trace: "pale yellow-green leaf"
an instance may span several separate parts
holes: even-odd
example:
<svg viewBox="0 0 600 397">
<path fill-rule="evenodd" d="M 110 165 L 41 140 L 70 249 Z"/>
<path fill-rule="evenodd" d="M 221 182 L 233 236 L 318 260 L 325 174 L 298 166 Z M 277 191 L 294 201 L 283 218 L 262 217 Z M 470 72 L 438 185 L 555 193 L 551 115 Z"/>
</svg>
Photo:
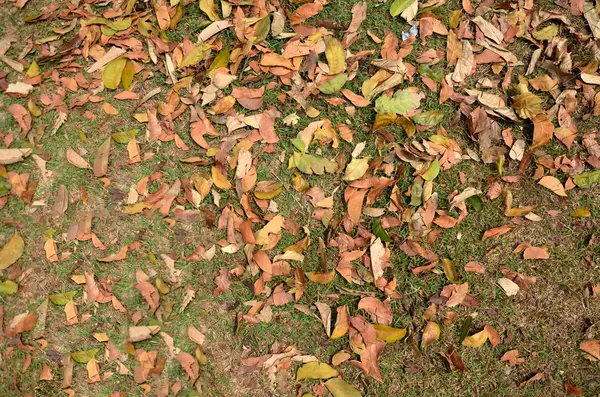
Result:
<svg viewBox="0 0 600 397">
<path fill-rule="evenodd" d="M 367 171 L 369 166 L 369 162 L 367 158 L 361 158 L 359 159 L 355 158 L 350 161 L 346 168 L 345 174 L 342 180 L 349 181 L 353 181 L 358 179 L 362 177 Z"/>
<path fill-rule="evenodd" d="M 334 368 L 327 364 L 316 361 L 314 361 L 305 364 L 298 369 L 297 376 L 297 381 L 305 379 L 326 379 L 338 376 L 338 371 Z"/>
<path fill-rule="evenodd" d="M 128 91 L 133 81 L 134 75 L 135 74 L 134 65 L 132 61 L 128 59 L 127 60 L 125 66 L 122 73 L 122 80 L 123 88 Z"/>
<path fill-rule="evenodd" d="M 123 71 L 127 62 L 127 59 L 123 57 L 120 57 L 113 60 L 106 65 L 103 71 L 102 76 L 102 80 L 105 87 L 112 90 L 116 89 L 121 81 L 122 77 Z"/>
<path fill-rule="evenodd" d="M 180 68 L 186 67 L 193 66 L 199 63 L 204 57 L 206 53 L 212 46 L 204 43 L 197 46 L 188 53 L 179 66 Z"/>
<path fill-rule="evenodd" d="M 11 238 L 4 246 L 0 252 L 0 270 L 6 269 L 13 264 L 22 256 L 24 249 L 25 244 L 23 239 L 19 234 L 15 233 Z"/>
<path fill-rule="evenodd" d="M 335 397 L 362 397 L 361 392 L 356 389 L 351 385 L 344 380 L 340 378 L 333 378 L 324 383 L 331 394 Z"/>
<path fill-rule="evenodd" d="M 215 5 L 213 1 L 214 0 L 200 0 L 200 9 L 208 16 L 211 21 L 217 21 L 221 19 L 218 14 L 217 14 Z"/>
</svg>

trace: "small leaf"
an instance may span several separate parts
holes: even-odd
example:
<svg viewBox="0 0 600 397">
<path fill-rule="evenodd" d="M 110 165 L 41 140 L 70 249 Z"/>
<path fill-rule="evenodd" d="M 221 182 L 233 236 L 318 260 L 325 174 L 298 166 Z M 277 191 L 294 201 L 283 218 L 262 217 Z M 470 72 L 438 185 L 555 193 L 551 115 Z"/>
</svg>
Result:
<svg viewBox="0 0 600 397">
<path fill-rule="evenodd" d="M 444 116 L 443 112 L 437 111 L 426 111 L 413 116 L 410 118 L 417 124 L 427 126 L 433 126 L 439 124 L 443 120 Z"/>
<path fill-rule="evenodd" d="M 299 381 L 305 379 L 326 379 L 338 376 L 338 371 L 329 365 L 327 364 L 316 361 L 314 361 L 305 364 L 298 369 L 296 380 Z"/>
<path fill-rule="evenodd" d="M 459 277 L 455 266 L 452 260 L 451 260 L 447 258 L 443 258 L 441 259 L 442 263 L 444 272 L 447 278 L 451 283 L 455 283 L 458 279 Z"/>
<path fill-rule="evenodd" d="M 12 295 L 16 293 L 18 289 L 18 284 L 13 281 L 9 280 L 5 280 L 4 282 L 0 283 L 0 295 Z"/>
<path fill-rule="evenodd" d="M 214 72 L 218 69 L 222 67 L 228 67 L 230 60 L 230 51 L 228 47 L 226 47 L 217 54 L 210 66 L 206 72 L 207 77 L 211 78 Z"/>
<path fill-rule="evenodd" d="M 70 355 L 72 359 L 78 363 L 80 363 L 84 364 L 95 358 L 96 354 L 98 353 L 100 349 L 96 348 L 97 349 L 92 349 L 76 352 L 71 353 Z"/>
<path fill-rule="evenodd" d="M 25 246 L 24 241 L 19 234 L 15 233 L 11 238 L 4 246 L 0 252 L 0 270 L 4 270 L 13 264 L 22 256 Z"/>
<path fill-rule="evenodd" d="M 331 394 L 335 397 L 362 397 L 361 393 L 351 385 L 344 380 L 340 378 L 333 378 L 324 383 Z"/>
<path fill-rule="evenodd" d="M 278 196 L 281 192 L 282 188 L 282 184 L 277 181 L 261 181 L 256 185 L 254 193 L 255 197 L 259 199 L 266 200 L 272 199 Z"/>
<path fill-rule="evenodd" d="M 395 328 L 390 326 L 379 324 L 372 324 L 376 331 L 376 336 L 378 340 L 383 341 L 389 344 L 403 339 L 406 335 L 406 329 L 402 328 Z"/>
<path fill-rule="evenodd" d="M 429 181 L 435 179 L 438 175 L 440 171 L 440 164 L 438 159 L 436 158 L 431 164 L 427 171 L 423 174 L 421 176 L 424 180 Z"/>
<path fill-rule="evenodd" d="M 438 324 L 432 321 L 428 321 L 424 329 L 421 343 L 421 347 L 425 347 L 430 345 L 439 339 L 440 335 L 440 328 Z"/>
<path fill-rule="evenodd" d="M 345 84 L 349 76 L 345 73 L 342 73 L 328 80 L 321 84 L 317 87 L 323 94 L 330 95 L 335 93 L 339 91 Z"/>
<path fill-rule="evenodd" d="M 70 301 L 77 295 L 78 291 L 74 290 L 68 292 L 50 295 L 49 299 L 52 303 L 56 305 L 63 306 L 67 304 Z"/>
<path fill-rule="evenodd" d="M 481 347 L 488 339 L 489 334 L 486 328 L 483 329 L 483 330 L 477 333 L 467 337 L 462 341 L 462 345 L 477 348 Z"/>
<path fill-rule="evenodd" d="M 459 333 L 459 343 L 462 343 L 467 336 L 471 326 L 473 318 L 472 316 L 468 316 L 461 327 Z"/>
<path fill-rule="evenodd" d="M 102 74 L 102 80 L 106 88 L 113 90 L 117 88 L 122 79 L 123 71 L 127 62 L 127 58 L 123 57 L 119 57 L 109 62 L 105 67 Z"/>
<path fill-rule="evenodd" d="M 381 224 L 381 220 L 378 218 L 374 219 L 374 220 L 372 224 L 372 228 L 373 234 L 381 239 L 381 241 L 389 243 L 393 241 L 389 236 L 386 231 Z"/>
<path fill-rule="evenodd" d="M 129 143 L 130 140 L 135 138 L 140 131 L 137 129 L 131 129 L 131 130 L 114 133 L 111 135 L 112 139 L 116 142 L 121 144 L 125 144 Z"/>
<path fill-rule="evenodd" d="M 93 167 L 94 173 L 96 177 L 100 177 L 105 176 L 108 171 L 108 163 L 110 148 L 111 139 L 106 139 L 97 151 Z"/>
</svg>

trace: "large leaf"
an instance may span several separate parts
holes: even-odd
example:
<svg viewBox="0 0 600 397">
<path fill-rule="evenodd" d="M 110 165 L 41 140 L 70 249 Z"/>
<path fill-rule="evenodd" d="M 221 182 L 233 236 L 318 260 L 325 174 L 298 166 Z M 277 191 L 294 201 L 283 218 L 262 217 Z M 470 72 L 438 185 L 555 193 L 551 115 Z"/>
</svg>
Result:
<svg viewBox="0 0 600 397">
<path fill-rule="evenodd" d="M 230 60 L 230 51 L 228 47 L 226 47 L 217 54 L 207 71 L 206 74 L 208 77 L 212 77 L 213 73 L 218 69 L 222 67 L 228 67 Z"/>
<path fill-rule="evenodd" d="M 579 174 L 574 177 L 573 180 L 576 185 L 581 188 L 585 188 L 590 187 L 600 182 L 600 169 L 595 171 L 590 171 Z"/>
<path fill-rule="evenodd" d="M 348 181 L 352 181 L 356 180 L 360 178 L 365 174 L 369 167 L 369 162 L 367 158 L 363 158 L 359 159 L 355 158 L 347 165 L 343 180 Z"/>
<path fill-rule="evenodd" d="M 4 246 L 0 252 L 0 270 L 6 269 L 13 264 L 22 256 L 24 249 L 25 244 L 23 239 L 19 234 L 15 233 L 11 238 Z"/>
<path fill-rule="evenodd" d="M 443 112 L 437 111 L 426 111 L 413 116 L 410 118 L 417 124 L 427 126 L 431 126 L 439 124 L 443 120 L 444 116 Z"/>
<path fill-rule="evenodd" d="M 54 304 L 60 306 L 64 306 L 76 296 L 78 292 L 77 290 L 73 290 L 67 292 L 55 294 L 49 296 L 49 300 Z"/>
<path fill-rule="evenodd" d="M 127 62 L 127 58 L 123 57 L 119 57 L 109 62 L 105 67 L 102 74 L 102 80 L 106 88 L 113 90 L 117 88 L 122 79 L 123 72 Z"/>
<path fill-rule="evenodd" d="M 419 107 L 421 98 L 417 93 L 409 89 L 404 89 L 406 90 L 397 91 L 392 98 L 386 96 L 382 96 L 377 99 L 375 104 L 375 108 L 378 113 L 391 113 L 403 115 L 406 115 Z"/>
<path fill-rule="evenodd" d="M 126 63 L 123 70 L 121 78 L 124 90 L 129 90 L 130 87 L 133 81 L 133 80 L 135 73 L 135 68 L 133 63 L 131 60 L 127 59 Z"/>
</svg>

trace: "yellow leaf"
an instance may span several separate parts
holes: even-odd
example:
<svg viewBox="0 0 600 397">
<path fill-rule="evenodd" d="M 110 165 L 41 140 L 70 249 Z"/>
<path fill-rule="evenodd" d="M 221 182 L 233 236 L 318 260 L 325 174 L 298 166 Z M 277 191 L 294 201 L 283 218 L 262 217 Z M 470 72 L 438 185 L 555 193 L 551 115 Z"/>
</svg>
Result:
<svg viewBox="0 0 600 397">
<path fill-rule="evenodd" d="M 221 19 L 218 14 L 217 14 L 215 5 L 213 1 L 214 0 L 200 0 L 200 9 L 205 13 L 206 13 L 210 20 L 214 22 L 219 20 Z"/>
<path fill-rule="evenodd" d="M 529 118 L 531 119 L 535 116 L 543 112 L 542 104 L 542 100 L 537 96 L 529 92 L 524 92 L 516 97 L 512 105 L 512 106 L 521 118 Z"/>
<path fill-rule="evenodd" d="M 488 339 L 489 334 L 486 328 L 483 329 L 483 330 L 477 333 L 467 337 L 463 340 L 462 345 L 477 348 L 481 347 Z"/>
<path fill-rule="evenodd" d="M 25 74 L 29 77 L 34 77 L 39 75 L 40 74 L 40 70 L 38 65 L 34 60 Z"/>
<path fill-rule="evenodd" d="M 105 87 L 112 90 L 116 89 L 121 81 L 122 77 L 123 71 L 127 62 L 127 59 L 123 57 L 120 57 L 113 60 L 106 65 L 103 71 L 102 76 L 102 80 Z"/>
<path fill-rule="evenodd" d="M 213 166 L 211 171 L 212 175 L 212 179 L 215 185 L 219 188 L 225 190 L 229 190 L 232 186 L 232 185 L 229 181 L 217 168 Z"/>
<path fill-rule="evenodd" d="M 305 379 L 326 379 L 338 376 L 338 371 L 334 368 L 327 364 L 316 361 L 306 363 L 306 364 L 299 368 L 297 374 L 297 381 Z"/>
<path fill-rule="evenodd" d="M 255 241 L 257 245 L 263 245 L 271 243 L 269 239 L 269 234 L 281 234 L 281 228 L 283 225 L 284 219 L 282 215 L 277 215 L 272 219 L 261 229 L 255 233 Z"/>
<path fill-rule="evenodd" d="M 373 326 L 376 331 L 376 336 L 378 340 L 383 341 L 387 343 L 393 343 L 402 339 L 406 336 L 406 329 L 402 328 L 395 328 L 390 326 L 379 324 L 374 324 Z"/>
<path fill-rule="evenodd" d="M 121 80 L 122 80 L 123 88 L 128 91 L 133 81 L 134 75 L 135 74 L 134 65 L 132 61 L 127 59 L 123 70 Z"/>
<path fill-rule="evenodd" d="M 348 181 L 352 181 L 356 180 L 360 178 L 365 174 L 369 167 L 369 163 L 367 158 L 358 159 L 354 158 L 350 162 L 347 166 L 343 180 Z"/>
<path fill-rule="evenodd" d="M 332 37 L 327 37 L 325 40 L 326 45 L 326 49 L 325 53 L 329 67 L 329 74 L 334 75 L 343 72 L 346 66 L 346 62 L 345 51 L 342 47 L 341 43 L 336 39 Z"/>
<path fill-rule="evenodd" d="M 24 240 L 16 232 L 12 237 L 4 246 L 0 252 L 0 270 L 6 269 L 13 264 L 22 256 L 24 249 Z"/>
</svg>

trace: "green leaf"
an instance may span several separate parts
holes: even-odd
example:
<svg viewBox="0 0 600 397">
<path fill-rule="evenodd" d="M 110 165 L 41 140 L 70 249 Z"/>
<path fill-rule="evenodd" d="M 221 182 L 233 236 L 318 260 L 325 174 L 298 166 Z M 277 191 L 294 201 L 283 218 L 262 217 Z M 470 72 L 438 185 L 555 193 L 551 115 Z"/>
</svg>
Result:
<svg viewBox="0 0 600 397">
<path fill-rule="evenodd" d="M 111 28 L 106 25 L 102 25 L 100 28 L 103 35 L 110 37 L 114 36 L 117 32 L 117 31 Z"/>
<path fill-rule="evenodd" d="M 123 71 L 127 62 L 127 59 L 123 57 L 119 57 L 108 63 L 105 67 L 102 74 L 102 80 L 106 88 L 113 90 L 116 89 L 121 81 Z"/>
<path fill-rule="evenodd" d="M 326 172 L 329 173 L 333 173 L 337 168 L 337 163 L 331 160 L 307 154 L 298 153 L 294 153 L 293 159 L 296 166 L 299 170 L 307 174 L 313 174 L 322 175 Z"/>
<path fill-rule="evenodd" d="M 455 266 L 452 260 L 451 260 L 447 258 L 442 258 L 441 260 L 443 267 L 444 272 L 447 278 L 451 283 L 455 283 L 458 279 L 459 277 Z"/>
<path fill-rule="evenodd" d="M 532 34 L 535 39 L 540 41 L 549 40 L 556 36 L 558 33 L 558 27 L 555 23 L 545 27 L 540 30 L 534 31 Z"/>
<path fill-rule="evenodd" d="M 299 138 L 292 138 L 290 141 L 297 149 L 303 153 L 306 152 L 306 145 L 304 141 Z"/>
<path fill-rule="evenodd" d="M 427 171 L 423 174 L 421 176 L 423 179 L 429 181 L 435 179 L 438 175 L 440 171 L 440 164 L 438 159 L 436 158 L 431 164 Z"/>
<path fill-rule="evenodd" d="M 375 104 L 375 108 L 378 113 L 392 113 L 405 115 L 414 110 L 420 105 L 421 97 L 412 90 L 406 89 L 395 92 L 392 98 L 384 95 L 378 98 Z"/>
<path fill-rule="evenodd" d="M 11 190 L 12 189 L 12 185 L 4 179 L 2 178 L 0 178 L 0 197 L 7 195 Z"/>
<path fill-rule="evenodd" d="M 297 381 L 305 379 L 326 379 L 338 376 L 338 371 L 334 368 L 327 364 L 316 361 L 314 361 L 305 364 L 298 369 L 297 376 Z"/>
<path fill-rule="evenodd" d="M 472 323 L 473 318 L 469 315 L 465 320 L 459 331 L 459 338 L 458 343 L 462 343 L 468 334 Z"/>
<path fill-rule="evenodd" d="M 594 185 L 595 184 L 600 183 L 600 170 L 596 170 L 594 171 L 584 172 L 573 177 L 573 180 L 576 185 L 581 188 L 586 188 Z"/>
<path fill-rule="evenodd" d="M 211 75 L 218 69 L 222 67 L 228 67 L 230 60 L 230 51 L 228 47 L 219 52 L 219 53 L 214 59 L 207 71 L 206 74 L 209 78 L 213 76 Z"/>
<path fill-rule="evenodd" d="M 483 201 L 480 196 L 476 195 L 475 196 L 469 197 L 466 201 L 469 205 L 473 207 L 474 211 L 480 211 L 483 209 L 484 205 Z"/>
<path fill-rule="evenodd" d="M 335 397 L 362 397 L 361 393 L 351 385 L 344 380 L 340 378 L 333 378 L 324 383 L 331 394 Z"/>
<path fill-rule="evenodd" d="M 18 284 L 10 280 L 3 281 L 5 282 L 0 283 L 0 295 L 12 295 L 16 293 L 18 289 Z"/>
<path fill-rule="evenodd" d="M 426 111 L 413 116 L 411 118 L 415 123 L 420 125 L 431 126 L 439 124 L 443 120 L 444 116 L 443 112 L 437 111 Z"/>
<path fill-rule="evenodd" d="M 345 72 L 336 76 L 326 81 L 322 84 L 317 87 L 323 93 L 327 95 L 333 94 L 339 91 L 345 84 L 347 82 L 348 76 Z"/>
<path fill-rule="evenodd" d="M 430 66 L 425 64 L 421 64 L 418 68 L 418 70 L 419 74 L 425 77 L 427 77 L 437 82 L 441 82 L 444 76 L 443 71 L 437 67 L 434 71 Z"/>
<path fill-rule="evenodd" d="M 130 140 L 135 138 L 140 131 L 141 130 L 135 129 L 131 129 L 131 130 L 114 133 L 111 136 L 114 141 L 120 144 L 125 144 L 129 143 Z"/>
<path fill-rule="evenodd" d="M 372 228 L 373 234 L 381 239 L 382 241 L 387 242 L 392 242 L 392 240 L 389 236 L 386 231 L 382 226 L 381 224 L 381 220 L 379 218 L 375 218 L 372 224 Z"/>
<path fill-rule="evenodd" d="M 264 41 L 268 35 L 270 31 L 271 22 L 270 18 L 270 14 L 266 16 L 259 22 L 258 23 L 254 33 L 254 44 L 258 44 Z"/>
<path fill-rule="evenodd" d="M 122 78 L 121 78 L 124 90 L 129 90 L 130 87 L 133 81 L 134 76 L 135 74 L 135 70 L 133 62 L 131 60 L 127 59 L 125 66 L 122 73 Z"/>
<path fill-rule="evenodd" d="M 132 22 L 132 18 L 125 18 L 125 19 L 108 23 L 106 26 L 115 31 L 122 31 L 127 29 L 131 26 Z"/>
<path fill-rule="evenodd" d="M 77 290 L 73 290 L 68 292 L 50 295 L 49 298 L 52 303 L 56 305 L 63 306 L 67 304 L 70 301 L 77 295 L 78 291 Z"/>
<path fill-rule="evenodd" d="M 182 62 L 179 66 L 181 68 L 192 66 L 196 65 L 203 59 L 206 53 L 212 46 L 204 43 L 197 46 L 189 52 Z"/>
<path fill-rule="evenodd" d="M 390 326 L 378 324 L 373 325 L 376 331 L 376 336 L 377 340 L 383 341 L 387 343 L 393 343 L 402 339 L 406 336 L 406 329 L 402 328 L 395 328 Z"/>
<path fill-rule="evenodd" d="M 92 349 L 76 352 L 71 353 L 70 355 L 72 359 L 78 363 L 80 363 L 84 364 L 94 358 L 99 351 L 101 349 L 95 348 L 97 349 Z"/>
<path fill-rule="evenodd" d="M 406 9 L 415 1 L 418 1 L 416 0 L 395 0 L 391 5 L 390 9 L 390 13 L 392 17 L 395 17 L 399 15 Z"/>
</svg>

